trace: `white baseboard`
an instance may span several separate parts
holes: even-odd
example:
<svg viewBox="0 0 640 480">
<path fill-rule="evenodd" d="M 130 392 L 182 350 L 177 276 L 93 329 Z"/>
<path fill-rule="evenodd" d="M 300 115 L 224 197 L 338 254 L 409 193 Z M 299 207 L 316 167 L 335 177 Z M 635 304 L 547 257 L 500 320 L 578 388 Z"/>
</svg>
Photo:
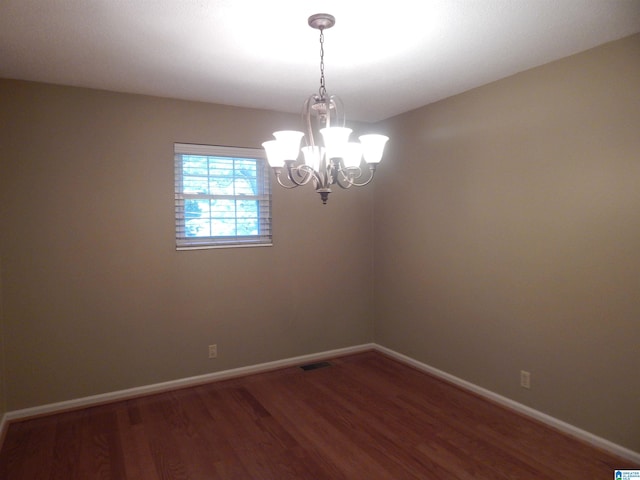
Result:
<svg viewBox="0 0 640 480">
<path fill-rule="evenodd" d="M 144 386 L 75 399 L 18 410 L 7 412 L 3 421 L 12 421 L 98 405 L 186 387 L 268 371 L 357 353 L 374 349 L 375 344 L 371 343 L 300 356 L 212 373 Z"/>
<path fill-rule="evenodd" d="M 12 421 L 107 403 L 206 383 L 274 370 L 371 350 L 376 350 L 406 364 L 456 385 L 539 421 L 597 447 L 640 465 L 640 453 L 628 449 L 517 402 L 428 365 L 390 349 L 374 343 L 370 343 L 290 358 L 170 381 L 50 404 L 8 412 L 0 419 L 0 446 L 8 423 Z"/>
<path fill-rule="evenodd" d="M 464 380 L 380 345 L 375 344 L 374 349 L 410 366 L 440 378 L 469 391 L 473 392 L 494 402 L 532 418 L 594 446 L 640 465 L 640 453 L 628 449 L 546 414 Z"/>
</svg>

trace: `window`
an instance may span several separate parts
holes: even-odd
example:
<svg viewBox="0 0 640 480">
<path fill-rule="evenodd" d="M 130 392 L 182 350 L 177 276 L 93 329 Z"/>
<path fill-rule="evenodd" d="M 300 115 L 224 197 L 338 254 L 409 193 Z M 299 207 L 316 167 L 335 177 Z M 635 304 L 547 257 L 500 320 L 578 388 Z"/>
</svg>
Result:
<svg viewBox="0 0 640 480">
<path fill-rule="evenodd" d="M 197 145 L 175 143 L 174 147 L 175 155 L 175 194 L 176 246 L 177 250 L 204 248 L 271 245 L 271 203 L 270 172 L 262 150 L 245 148 Z"/>
</svg>

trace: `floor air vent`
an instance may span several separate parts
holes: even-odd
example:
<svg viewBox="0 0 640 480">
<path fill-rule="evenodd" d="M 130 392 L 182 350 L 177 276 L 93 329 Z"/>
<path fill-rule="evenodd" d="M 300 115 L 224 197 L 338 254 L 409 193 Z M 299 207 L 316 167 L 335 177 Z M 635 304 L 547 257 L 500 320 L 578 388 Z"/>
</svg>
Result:
<svg viewBox="0 0 640 480">
<path fill-rule="evenodd" d="M 307 371 L 309 370 L 313 370 L 321 368 L 329 367 L 332 365 L 328 362 L 317 362 L 319 363 L 314 363 L 301 366 L 299 367 L 303 370 Z"/>
</svg>

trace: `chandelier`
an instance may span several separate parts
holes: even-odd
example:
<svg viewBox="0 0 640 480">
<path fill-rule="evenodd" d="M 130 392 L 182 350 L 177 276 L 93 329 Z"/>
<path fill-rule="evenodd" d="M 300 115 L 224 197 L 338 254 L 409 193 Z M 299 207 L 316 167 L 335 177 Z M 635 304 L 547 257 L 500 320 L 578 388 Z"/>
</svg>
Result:
<svg viewBox="0 0 640 480">
<path fill-rule="evenodd" d="M 325 86 L 324 63 L 324 30 L 333 27 L 336 19 L 331 15 L 322 13 L 313 15 L 308 20 L 309 26 L 320 31 L 320 85 L 318 93 L 308 97 L 304 104 L 302 114 L 305 132 L 289 130 L 273 132 L 275 139 L 263 143 L 269 165 L 273 168 L 277 181 L 282 187 L 290 189 L 305 185 L 312 181 L 316 191 L 320 194 L 322 202 L 326 205 L 332 185 L 336 185 L 344 189 L 365 186 L 372 181 L 378 164 L 381 160 L 388 137 L 376 134 L 361 135 L 358 142 L 348 141 L 353 130 L 345 126 L 344 108 L 342 102 L 337 96 L 328 94 Z M 305 144 L 301 149 L 300 145 L 303 137 Z"/>
</svg>

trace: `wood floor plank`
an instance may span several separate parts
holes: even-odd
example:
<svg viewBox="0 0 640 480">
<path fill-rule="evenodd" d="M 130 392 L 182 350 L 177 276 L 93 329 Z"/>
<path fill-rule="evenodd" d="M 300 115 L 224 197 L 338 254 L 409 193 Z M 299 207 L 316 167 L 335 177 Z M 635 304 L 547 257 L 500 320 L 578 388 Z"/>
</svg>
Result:
<svg viewBox="0 0 640 480">
<path fill-rule="evenodd" d="M 391 402 L 395 402 L 398 407 L 395 412 L 402 411 L 403 415 L 415 419 L 427 419 L 428 423 L 413 421 L 418 427 L 410 443 L 404 442 L 399 443 L 403 452 L 415 448 L 415 442 L 422 445 L 430 439 L 432 444 L 436 438 L 440 442 L 445 440 L 441 432 L 454 430 L 453 437 L 460 435 L 460 425 L 457 425 L 455 419 L 451 419 L 436 410 L 436 416 L 431 412 L 419 411 L 406 404 L 402 404 L 400 396 L 390 397 Z M 509 455 L 499 449 L 492 450 L 490 445 L 478 438 L 476 438 L 476 450 L 483 446 L 482 451 L 484 455 L 483 461 L 499 462 L 503 471 L 510 463 L 518 462 L 518 459 L 511 459 Z M 372 391 L 361 388 L 361 408 L 366 409 L 368 405 L 374 405 L 375 409 L 370 409 L 366 416 L 390 418 L 389 411 L 390 400 L 386 402 L 384 411 L 380 410 L 381 402 L 369 403 L 367 399 Z M 438 472 L 439 476 L 452 477 L 456 465 L 446 465 L 437 462 L 437 458 L 430 457 L 429 460 L 433 461 L 445 471 Z M 546 478 L 543 474 L 538 473 L 520 461 L 517 470 L 528 472 L 531 477 Z M 345 392 L 341 392 L 340 396 L 350 398 L 352 402 L 356 402 L 358 398 Z M 473 433 L 465 423 L 462 427 L 465 437 Z M 389 425 L 387 424 L 380 434 L 389 435 Z M 332 387 L 349 383 L 345 378 Z M 379 422 L 372 422 L 368 425 L 375 429 Z M 497 478 L 494 470 L 488 478 Z M 409 459 L 404 459 L 403 464 L 410 465 Z M 425 449 L 421 448 L 420 452 L 425 454 Z M 401 432 L 407 433 L 406 426 Z M 512 478 L 514 475 L 507 475 L 506 478 Z M 469 452 L 464 452 L 466 458 Z M 391 431 L 396 430 L 392 426 Z"/>
<path fill-rule="evenodd" d="M 55 439 L 49 480 L 79 480 L 79 474 L 77 468 L 79 464 L 82 440 L 82 429 L 84 425 L 83 419 L 89 411 L 81 410 L 60 415 L 57 422 Z"/>
<path fill-rule="evenodd" d="M 388 452 L 392 454 L 394 458 L 407 472 L 402 475 L 409 479 L 409 474 L 423 479 L 426 471 L 435 478 L 452 478 L 453 465 L 440 462 L 438 456 L 429 454 L 424 448 L 425 442 L 438 436 L 439 423 L 419 416 L 401 404 L 398 397 L 394 395 L 388 395 L 384 399 L 377 393 L 378 387 L 368 386 L 361 375 L 348 375 L 347 371 L 333 374 L 334 380 L 328 387 L 337 393 L 339 399 L 347 401 L 357 409 L 360 417 L 357 421 L 359 428 L 368 430 L 370 436 Z M 369 401 L 372 395 L 378 395 L 376 403 Z M 492 471 L 493 478 L 499 478 Z"/>
<path fill-rule="evenodd" d="M 124 456 L 125 474 L 123 478 L 133 478 L 149 480 L 159 480 L 151 452 L 148 444 L 146 441 L 146 432 L 144 426 L 141 421 L 138 410 L 133 401 L 123 403 L 117 411 L 117 429 L 120 435 L 120 439 Z"/>
<path fill-rule="evenodd" d="M 283 428 L 278 423 L 250 393 L 243 388 L 234 388 L 219 392 L 208 392 L 210 408 L 215 410 L 217 418 L 216 426 L 221 435 L 227 439 L 235 454 L 249 474 L 249 478 L 300 478 L 295 475 L 290 477 L 291 472 L 296 472 L 300 469 L 296 464 L 296 456 L 289 454 L 289 460 L 285 461 L 288 453 L 294 452 L 298 445 L 294 438 Z"/>
<path fill-rule="evenodd" d="M 124 453 L 122 448 L 120 436 L 114 427 L 117 423 L 117 408 L 113 405 L 106 405 L 95 408 L 83 418 L 83 422 L 86 426 L 84 431 L 79 464 L 82 468 L 78 477 L 83 478 L 88 478 L 92 476 L 103 479 L 117 479 L 125 477 Z"/>
<path fill-rule="evenodd" d="M 542 478 L 546 475 L 557 478 L 572 478 L 578 471 L 582 471 L 590 478 L 605 478 L 604 471 L 612 472 L 616 468 L 633 468 L 630 463 L 594 448 L 585 448 L 585 445 L 566 435 L 559 433 L 545 425 L 481 398 L 474 394 L 435 378 L 425 384 L 423 373 L 412 369 L 399 376 L 394 363 L 378 356 L 372 356 L 367 363 L 358 365 L 360 373 L 375 371 L 380 377 L 375 380 L 379 387 L 389 392 L 394 392 L 402 398 L 409 398 L 413 405 L 421 406 L 416 414 L 419 418 L 445 421 L 446 431 L 457 430 L 461 438 L 466 441 L 480 434 L 481 438 L 490 439 L 493 445 L 535 468 L 532 478 Z M 400 368 L 405 372 L 405 365 Z"/>
<path fill-rule="evenodd" d="M 53 455 L 56 431 L 56 422 L 48 418 L 39 418 L 18 423 L 11 426 L 15 434 L 5 440 L 0 456 L 0 478 L 48 478 Z"/>
<path fill-rule="evenodd" d="M 203 439 L 198 435 L 193 421 L 185 412 L 184 407 L 176 396 L 176 392 L 170 392 L 163 395 L 155 397 L 152 401 L 140 402 L 139 408 L 142 421 L 146 428 L 148 442 L 152 453 L 158 475 L 163 479 L 180 480 L 194 478 L 200 478 L 208 472 L 216 479 L 214 463 L 217 458 L 204 453 Z"/>
<path fill-rule="evenodd" d="M 114 403 L 10 424 L 0 454 L 0 480 L 214 480 L 218 479 L 321 480 L 461 479 L 466 480 L 560 479 L 612 479 L 614 468 L 629 469 L 640 467 L 576 440 L 536 421 L 375 352 L 366 352 L 332 360 L 329 367 L 306 371 L 289 368 Z"/>
<path fill-rule="evenodd" d="M 286 424 L 288 428 L 301 444 L 314 447 L 314 454 L 320 458 L 321 462 L 329 467 L 335 478 L 391 478 L 388 474 L 376 467 L 375 459 L 363 453 L 360 446 L 351 440 L 349 436 L 344 434 L 334 421 L 327 422 L 325 418 L 313 403 L 316 396 L 304 379 L 307 373 L 296 376 L 290 376 L 284 381 L 275 381 L 273 389 L 266 386 L 259 391 L 257 395 L 269 411 Z M 319 402 L 331 409 L 331 401 L 321 398 Z M 252 391 L 257 391 L 259 385 L 252 385 Z"/>
<path fill-rule="evenodd" d="M 358 445 L 363 455 L 368 455 L 379 468 L 378 472 L 385 471 L 393 478 L 422 478 L 426 465 L 421 465 L 420 472 L 415 471 L 410 460 L 411 452 L 408 444 L 400 438 L 389 435 L 388 424 L 381 429 L 377 427 L 385 417 L 385 412 L 380 411 L 376 403 L 367 400 L 372 392 L 356 388 L 355 382 L 340 374 L 340 370 L 335 371 L 326 371 L 308 374 L 305 378 L 309 379 L 314 375 L 327 377 L 321 379 L 317 379 L 313 387 L 307 387 L 311 392 L 307 401 L 313 410 L 328 422 L 333 423 L 343 436 Z M 345 387 L 341 391 L 338 387 Z"/>
</svg>

